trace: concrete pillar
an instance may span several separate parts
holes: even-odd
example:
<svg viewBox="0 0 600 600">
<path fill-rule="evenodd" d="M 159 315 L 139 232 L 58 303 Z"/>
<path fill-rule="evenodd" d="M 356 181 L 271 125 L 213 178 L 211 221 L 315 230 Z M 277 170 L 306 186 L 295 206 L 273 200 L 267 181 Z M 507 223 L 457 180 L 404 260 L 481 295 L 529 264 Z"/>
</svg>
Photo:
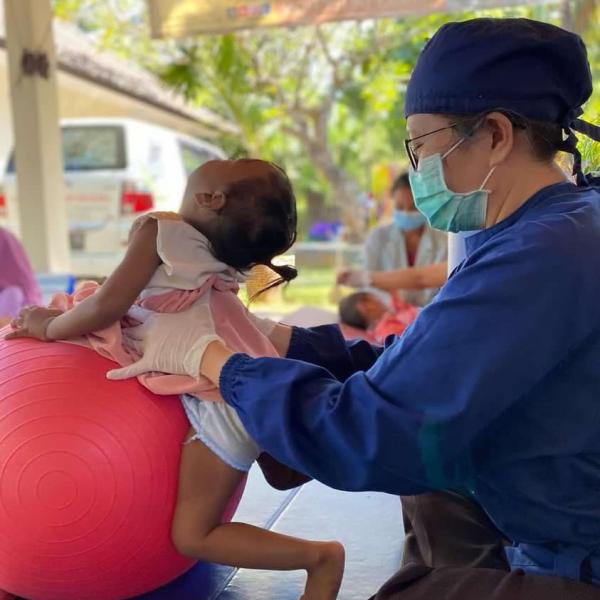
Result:
<svg viewBox="0 0 600 600">
<path fill-rule="evenodd" d="M 9 81 L 14 131 L 20 229 L 21 238 L 35 269 L 39 271 L 64 272 L 68 270 L 68 228 L 63 186 L 63 168 L 61 143 L 58 119 L 57 74 L 52 25 L 52 12 L 50 0 L 4 0 L 6 31 L 6 42 L 9 66 Z M 23 67 L 23 51 L 29 51 L 35 54 L 36 67 L 34 74 L 25 74 Z M 47 57 L 47 79 L 42 74 L 43 56 Z"/>
</svg>

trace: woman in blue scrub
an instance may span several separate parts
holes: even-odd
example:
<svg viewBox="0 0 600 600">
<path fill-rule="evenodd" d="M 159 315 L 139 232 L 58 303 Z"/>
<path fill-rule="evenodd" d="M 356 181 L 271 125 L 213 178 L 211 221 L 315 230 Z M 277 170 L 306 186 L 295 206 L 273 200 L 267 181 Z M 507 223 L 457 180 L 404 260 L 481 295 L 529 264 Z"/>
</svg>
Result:
<svg viewBox="0 0 600 600">
<path fill-rule="evenodd" d="M 480 19 L 444 25 L 425 46 L 410 80 L 406 101 L 412 188 L 416 204 L 434 227 L 446 231 L 481 230 L 467 239 L 467 255 L 432 302 L 401 337 L 388 339 L 383 349 L 362 341 L 346 342 L 335 325 L 302 330 L 257 320 L 286 359 L 254 358 L 230 352 L 214 335 L 209 323 L 198 323 L 196 331 L 182 330 L 169 314 L 149 322 L 142 362 L 116 375 L 122 378 L 142 369 L 205 375 L 219 383 L 225 401 L 236 408 L 243 423 L 260 446 L 285 465 L 339 489 L 381 491 L 404 496 L 409 537 L 405 567 L 376 594 L 376 599 L 566 600 L 600 598 L 600 190 L 581 171 L 576 131 L 600 140 L 600 130 L 578 118 L 593 89 L 584 45 L 579 36 L 550 25 L 523 19 Z M 558 150 L 573 154 L 576 183 L 570 182 L 553 160 Z M 180 342 L 177 352 L 165 356 L 161 348 L 177 348 L 173 336 Z M 424 499 L 422 514 L 416 518 L 418 499 Z"/>
</svg>

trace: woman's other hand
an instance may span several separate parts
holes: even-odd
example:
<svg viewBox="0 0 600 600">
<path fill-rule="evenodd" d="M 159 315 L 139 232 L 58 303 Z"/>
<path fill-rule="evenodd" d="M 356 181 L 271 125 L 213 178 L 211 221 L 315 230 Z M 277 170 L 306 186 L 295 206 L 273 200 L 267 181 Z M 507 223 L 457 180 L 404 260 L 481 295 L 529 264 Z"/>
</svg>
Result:
<svg viewBox="0 0 600 600">
<path fill-rule="evenodd" d="M 288 353 L 293 327 L 285 325 L 267 318 L 261 318 L 248 311 L 248 318 L 260 332 L 268 338 L 275 348 L 279 356 L 285 357 Z"/>
<path fill-rule="evenodd" d="M 248 318 L 260 333 L 270 339 L 271 336 L 275 328 L 278 324 L 277 322 L 267 318 L 263 318 L 259 317 L 248 310 L 247 315 Z"/>
<path fill-rule="evenodd" d="M 360 288 L 369 286 L 371 283 L 371 277 L 369 272 L 364 270 L 345 270 L 337 273 L 337 284 L 355 288 Z"/>
</svg>

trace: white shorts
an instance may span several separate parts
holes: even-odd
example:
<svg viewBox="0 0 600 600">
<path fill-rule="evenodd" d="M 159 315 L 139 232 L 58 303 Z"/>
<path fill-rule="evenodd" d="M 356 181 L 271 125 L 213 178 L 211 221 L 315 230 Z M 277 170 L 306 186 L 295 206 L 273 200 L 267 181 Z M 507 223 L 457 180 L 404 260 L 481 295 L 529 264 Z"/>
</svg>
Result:
<svg viewBox="0 0 600 600">
<path fill-rule="evenodd" d="M 248 471 L 261 452 L 260 448 L 249 435 L 234 409 L 225 403 L 220 403 L 200 400 L 194 396 L 186 394 L 181 396 L 181 400 L 190 424 L 196 433 L 186 443 L 199 439 L 223 461 L 237 470 Z"/>
</svg>

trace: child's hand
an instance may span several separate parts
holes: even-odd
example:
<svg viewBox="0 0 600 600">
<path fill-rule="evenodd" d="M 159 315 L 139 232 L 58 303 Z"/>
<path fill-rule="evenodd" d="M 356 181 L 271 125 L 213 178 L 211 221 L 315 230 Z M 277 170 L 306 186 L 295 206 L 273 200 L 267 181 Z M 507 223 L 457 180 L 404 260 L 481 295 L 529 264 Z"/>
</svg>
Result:
<svg viewBox="0 0 600 600">
<path fill-rule="evenodd" d="M 18 317 L 12 320 L 10 324 L 14 331 L 7 334 L 5 339 L 12 339 L 24 337 L 34 338 L 43 341 L 52 341 L 46 336 L 47 327 L 51 320 L 60 315 L 63 311 L 56 309 L 51 309 L 40 307 L 31 306 L 23 308 Z"/>
</svg>

